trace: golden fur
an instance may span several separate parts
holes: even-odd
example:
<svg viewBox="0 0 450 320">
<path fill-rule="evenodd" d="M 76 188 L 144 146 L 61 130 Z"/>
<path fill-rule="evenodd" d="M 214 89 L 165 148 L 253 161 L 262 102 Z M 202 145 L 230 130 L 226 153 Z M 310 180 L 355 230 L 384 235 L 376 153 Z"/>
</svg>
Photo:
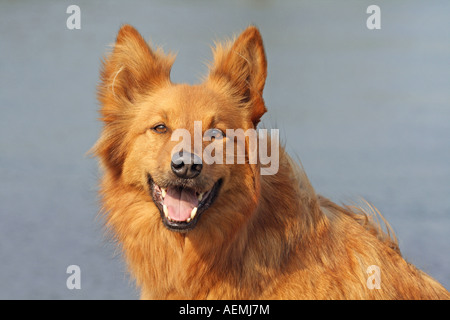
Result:
<svg viewBox="0 0 450 320">
<path fill-rule="evenodd" d="M 202 173 L 196 180 L 198 186 L 210 188 L 216 179 L 223 178 L 223 186 L 215 202 L 204 214 L 195 228 L 185 233 L 172 232 L 162 224 L 160 213 L 151 198 L 147 174 L 162 184 L 170 180 L 170 153 L 175 143 L 169 140 L 169 135 L 152 134 L 148 128 L 163 118 L 169 128 L 186 128 L 192 132 L 195 119 L 226 128 L 255 128 L 266 109 L 262 96 L 267 70 L 265 54 L 260 34 L 256 27 L 249 27 L 233 42 L 216 45 L 209 75 L 198 85 L 175 84 L 170 81 L 170 71 L 174 58 L 150 47 L 133 27 L 126 25 L 120 29 L 114 48 L 103 63 L 98 94 L 104 128 L 92 152 L 100 159 L 103 172 L 100 188 L 106 224 L 120 246 L 130 270 L 144 299 L 449 299 L 449 292 L 437 282 L 402 258 L 396 240 L 372 221 L 377 209 L 340 206 L 316 194 L 303 170 L 280 147 L 279 170 L 276 175 L 260 175 L 259 164 L 231 165 L 204 165 Z M 381 271 L 381 289 L 368 289 L 367 267 L 377 265 Z"/>
</svg>

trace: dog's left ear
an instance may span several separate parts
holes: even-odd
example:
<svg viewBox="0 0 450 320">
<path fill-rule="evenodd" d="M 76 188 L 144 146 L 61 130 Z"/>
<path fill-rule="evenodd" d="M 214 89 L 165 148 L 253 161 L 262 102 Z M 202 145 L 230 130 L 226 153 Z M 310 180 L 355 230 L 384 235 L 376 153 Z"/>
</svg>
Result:
<svg viewBox="0 0 450 320">
<path fill-rule="evenodd" d="M 208 78 L 215 81 L 224 82 L 231 86 L 232 93 L 237 96 L 241 104 L 244 108 L 248 109 L 251 120 L 256 128 L 261 117 L 267 110 L 262 96 L 267 74 L 267 65 L 262 38 L 258 29 L 254 26 L 250 26 L 244 31 L 240 35 L 228 48 L 223 48 L 219 43 L 214 50 L 214 61 Z"/>
</svg>

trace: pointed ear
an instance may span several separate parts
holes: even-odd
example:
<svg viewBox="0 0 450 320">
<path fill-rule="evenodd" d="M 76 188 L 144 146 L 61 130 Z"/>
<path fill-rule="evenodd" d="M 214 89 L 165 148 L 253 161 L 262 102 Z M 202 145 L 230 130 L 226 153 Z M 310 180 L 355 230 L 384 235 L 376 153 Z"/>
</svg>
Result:
<svg viewBox="0 0 450 320">
<path fill-rule="evenodd" d="M 91 151 L 102 159 L 104 165 L 117 174 L 120 174 L 127 148 L 127 134 L 130 124 L 124 120 L 132 118 L 131 114 L 135 112 L 134 104 L 144 95 L 149 93 L 156 88 L 170 81 L 170 70 L 175 57 L 164 55 L 161 49 L 153 51 L 138 32 L 132 27 L 124 24 L 119 31 L 113 50 L 103 61 L 98 88 L 98 99 L 101 105 L 100 113 L 101 119 L 105 124 L 102 135 Z"/>
<path fill-rule="evenodd" d="M 218 43 L 214 51 L 214 61 L 210 70 L 209 79 L 213 81 L 225 82 L 230 86 L 234 95 L 238 97 L 241 105 L 249 111 L 249 115 L 255 127 L 258 123 L 262 115 L 267 111 L 262 96 L 267 74 L 267 65 L 262 38 L 258 29 L 254 26 L 250 26 L 230 45 L 224 47 Z"/>
<path fill-rule="evenodd" d="M 116 40 L 112 53 L 104 60 L 101 73 L 101 81 L 98 92 L 99 100 L 104 106 L 112 103 L 129 102 L 133 103 L 143 94 L 165 81 L 170 82 L 170 72 L 174 59 L 172 56 L 167 56 L 159 49 L 155 52 L 152 50 L 136 29 L 129 25 L 123 25 L 119 31 Z"/>
</svg>

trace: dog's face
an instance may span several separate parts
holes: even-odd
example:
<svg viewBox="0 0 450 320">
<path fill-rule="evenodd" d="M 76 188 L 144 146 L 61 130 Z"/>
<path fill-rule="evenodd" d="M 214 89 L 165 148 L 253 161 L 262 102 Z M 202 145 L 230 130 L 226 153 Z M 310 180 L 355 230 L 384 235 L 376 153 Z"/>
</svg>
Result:
<svg viewBox="0 0 450 320">
<path fill-rule="evenodd" d="M 146 188 L 160 212 L 161 217 L 165 225 L 172 230 L 185 231 L 192 229 L 205 211 L 213 204 L 221 191 L 225 180 L 225 186 L 229 185 L 230 176 L 234 175 L 233 166 L 224 164 L 223 160 L 207 164 L 203 158 L 203 152 L 208 146 L 218 152 L 222 151 L 226 138 L 226 129 L 244 127 L 249 125 L 239 116 L 239 112 L 230 115 L 227 111 L 233 104 L 212 89 L 205 86 L 168 85 L 157 90 L 139 104 L 139 112 L 135 119 L 136 127 L 135 137 L 131 143 L 129 151 L 123 165 L 123 177 L 131 184 Z M 222 153 L 220 158 L 225 160 Z"/>
<path fill-rule="evenodd" d="M 197 85 L 175 84 L 171 82 L 169 76 L 173 58 L 165 55 L 160 51 L 152 51 L 135 29 L 125 25 L 119 32 L 114 50 L 104 63 L 101 84 L 99 88 L 99 100 L 103 106 L 101 110 L 105 124 L 102 135 L 96 146 L 95 152 L 100 156 L 105 167 L 124 183 L 147 193 L 154 203 L 165 226 L 171 230 L 185 232 L 194 228 L 202 217 L 220 206 L 220 201 L 236 201 L 246 194 L 246 188 L 255 192 L 254 180 L 255 168 L 248 163 L 239 165 L 230 160 L 229 150 L 225 145 L 234 145 L 234 154 L 238 150 L 237 141 L 227 135 L 227 130 L 246 130 L 255 128 L 265 110 L 262 94 L 266 75 L 266 62 L 261 38 L 256 28 L 251 27 L 244 31 L 236 41 L 225 48 L 219 45 L 215 50 L 210 73 L 203 83 Z"/>
</svg>

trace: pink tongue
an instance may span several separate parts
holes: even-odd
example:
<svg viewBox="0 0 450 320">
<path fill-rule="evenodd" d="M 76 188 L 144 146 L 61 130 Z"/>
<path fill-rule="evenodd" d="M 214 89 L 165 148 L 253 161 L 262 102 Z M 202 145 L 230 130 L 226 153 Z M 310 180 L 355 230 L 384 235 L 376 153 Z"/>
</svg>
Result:
<svg viewBox="0 0 450 320">
<path fill-rule="evenodd" d="M 164 199 L 164 205 L 166 205 L 168 209 L 168 214 L 171 219 L 175 221 L 186 221 L 190 217 L 192 209 L 198 206 L 198 199 L 194 190 L 186 189 L 173 188 L 169 187 L 167 190 L 167 193 Z"/>
</svg>

